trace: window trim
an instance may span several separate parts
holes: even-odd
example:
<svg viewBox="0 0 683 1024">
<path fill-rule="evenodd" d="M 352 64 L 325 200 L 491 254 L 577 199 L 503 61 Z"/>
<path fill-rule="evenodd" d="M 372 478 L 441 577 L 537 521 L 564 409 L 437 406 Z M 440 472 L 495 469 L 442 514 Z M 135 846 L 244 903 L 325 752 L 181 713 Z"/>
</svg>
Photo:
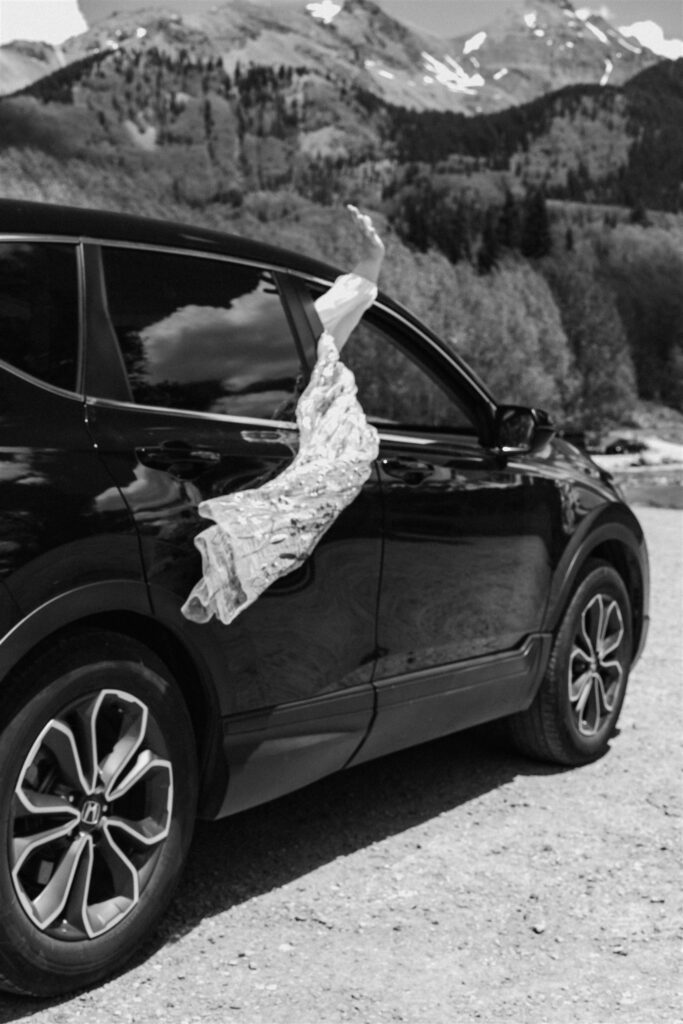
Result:
<svg viewBox="0 0 683 1024">
<path fill-rule="evenodd" d="M 85 396 L 86 354 L 87 337 L 86 328 L 86 303 L 87 299 L 86 284 L 86 258 L 84 245 L 79 241 L 76 246 L 77 254 L 78 317 L 78 348 L 76 382 L 77 392 L 80 396 Z"/>
<path fill-rule="evenodd" d="M 59 397 L 65 397 L 76 400 L 81 404 L 83 404 L 85 397 L 81 391 L 66 389 L 46 381 L 27 372 L 0 358 L 0 369 L 18 377 L 24 381 L 34 386 L 37 386 Z"/>
<path fill-rule="evenodd" d="M 0 232 L 0 242 L 29 242 L 33 243 L 46 242 L 58 244 L 69 244 L 78 245 L 82 240 L 80 236 L 71 234 L 66 235 L 45 233 L 9 232 Z"/>
<path fill-rule="evenodd" d="M 85 245 L 90 245 L 99 247 L 133 249 L 137 250 L 190 257 L 215 261 L 228 262 L 270 271 L 274 276 L 278 273 L 289 273 L 286 267 L 267 261 L 238 256 L 221 252 L 209 252 L 198 249 L 144 242 L 130 241 L 123 239 L 112 239 L 81 236 L 80 241 Z"/>
<path fill-rule="evenodd" d="M 126 410 L 139 410 L 143 412 L 150 413 L 187 418 L 198 418 L 219 423 L 233 423 L 272 429 L 283 429 L 295 432 L 299 429 L 293 420 L 266 419 L 228 414 L 214 413 L 180 409 L 175 407 L 167 407 L 153 406 L 90 395 L 85 395 L 85 402 L 90 407 L 102 407 Z"/>
<path fill-rule="evenodd" d="M 178 255 L 191 255 L 199 258 L 241 263 L 246 266 L 259 267 L 277 273 L 284 273 L 293 276 L 296 272 L 289 269 L 285 264 L 247 257 L 242 257 L 219 251 L 207 251 L 200 249 L 156 243 L 110 238 L 94 235 L 68 233 L 64 234 L 37 232 L 14 232 L 0 231 L 0 242 L 41 242 L 68 243 L 77 245 L 117 247 L 167 253 Z"/>
</svg>

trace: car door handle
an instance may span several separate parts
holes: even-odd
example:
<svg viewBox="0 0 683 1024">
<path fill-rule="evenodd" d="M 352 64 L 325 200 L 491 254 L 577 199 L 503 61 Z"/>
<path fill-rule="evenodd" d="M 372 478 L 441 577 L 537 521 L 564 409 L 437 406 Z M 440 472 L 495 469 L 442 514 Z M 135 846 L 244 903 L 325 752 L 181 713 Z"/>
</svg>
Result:
<svg viewBox="0 0 683 1024">
<path fill-rule="evenodd" d="M 415 459 L 386 458 L 388 459 L 382 459 L 381 464 L 385 473 L 406 483 L 413 486 L 418 484 L 433 474 L 435 468 L 432 464 Z"/>
<path fill-rule="evenodd" d="M 136 453 L 139 460 L 145 465 L 151 468 L 169 472 L 179 476 L 195 475 L 201 468 L 218 464 L 221 458 L 221 454 L 211 449 L 194 448 L 183 442 L 172 441 L 153 446 L 137 448 Z"/>
<path fill-rule="evenodd" d="M 258 429 L 245 429 L 240 431 L 240 435 L 243 440 L 250 443 L 256 443 L 284 445 L 290 448 L 294 447 L 298 449 L 299 443 L 299 433 L 298 428 L 294 427 L 271 428 L 267 429 L 260 428 Z"/>
</svg>

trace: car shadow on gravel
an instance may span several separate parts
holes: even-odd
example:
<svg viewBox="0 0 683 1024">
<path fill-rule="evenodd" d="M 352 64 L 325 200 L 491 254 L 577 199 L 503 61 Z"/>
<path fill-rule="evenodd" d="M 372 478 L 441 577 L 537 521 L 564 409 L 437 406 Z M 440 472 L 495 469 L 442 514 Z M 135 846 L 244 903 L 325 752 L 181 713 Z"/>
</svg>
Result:
<svg viewBox="0 0 683 1024">
<path fill-rule="evenodd" d="M 417 746 L 344 771 L 262 806 L 219 821 L 198 822 L 186 869 L 174 902 L 155 935 L 132 961 L 127 962 L 122 974 L 143 963 L 165 945 L 179 940 L 206 918 L 223 913 L 233 907 L 278 888 L 330 862 L 412 828 L 502 786 L 521 775 L 552 775 L 569 769 L 537 763 L 510 752 L 500 740 L 495 723 Z M 67 1004 L 74 996 L 53 1000 L 37 1000 L 0 994 L 0 1024 L 31 1017 L 35 1013 Z"/>
<path fill-rule="evenodd" d="M 495 723 L 417 746 L 344 771 L 260 807 L 213 823 L 198 822 L 186 870 L 175 900 L 152 944 L 144 951 L 147 957 L 165 943 L 179 940 L 203 920 L 283 886 L 331 862 L 410 829 L 513 781 L 517 776 L 554 775 L 571 769 L 535 762 L 509 751 Z"/>
</svg>

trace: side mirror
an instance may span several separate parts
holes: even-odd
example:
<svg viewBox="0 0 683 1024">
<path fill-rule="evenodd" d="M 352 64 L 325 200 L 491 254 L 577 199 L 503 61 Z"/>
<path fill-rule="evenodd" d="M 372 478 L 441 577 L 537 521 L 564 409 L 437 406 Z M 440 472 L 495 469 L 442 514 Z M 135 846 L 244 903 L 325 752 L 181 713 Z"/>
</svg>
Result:
<svg viewBox="0 0 683 1024">
<path fill-rule="evenodd" d="M 544 410 L 512 405 L 502 405 L 497 408 L 494 424 L 493 446 L 505 454 L 534 454 L 542 449 L 553 436 L 555 431 L 549 416 Z"/>
</svg>

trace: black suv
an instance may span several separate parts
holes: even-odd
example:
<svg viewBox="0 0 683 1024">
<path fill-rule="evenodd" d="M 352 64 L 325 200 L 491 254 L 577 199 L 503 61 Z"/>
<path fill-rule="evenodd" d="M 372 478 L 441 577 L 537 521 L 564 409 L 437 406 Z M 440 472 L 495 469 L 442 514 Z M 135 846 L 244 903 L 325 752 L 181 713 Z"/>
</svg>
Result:
<svg viewBox="0 0 683 1024">
<path fill-rule="evenodd" d="M 208 524 L 196 514 L 200 500 L 265 482 L 289 463 L 297 446 L 292 400 L 314 361 L 318 326 L 312 301 L 334 278 L 336 271 L 302 256 L 207 230 L 96 212 L 3 200 L 0 216 L 0 984 L 13 991 L 49 995 L 92 983 L 114 969 L 138 947 L 163 912 L 183 865 L 196 815 L 211 820 L 266 801 L 329 773 L 434 737 L 501 717 L 523 752 L 564 764 L 581 764 L 603 755 L 616 726 L 631 666 L 642 648 L 647 627 L 648 565 L 642 530 L 606 474 L 573 446 L 556 437 L 541 411 L 498 405 L 466 364 L 403 308 L 382 294 L 344 349 L 366 411 L 381 433 L 381 450 L 371 478 L 304 565 L 277 583 L 229 626 L 190 624 L 179 610 L 202 570 L 192 538 Z"/>
</svg>

